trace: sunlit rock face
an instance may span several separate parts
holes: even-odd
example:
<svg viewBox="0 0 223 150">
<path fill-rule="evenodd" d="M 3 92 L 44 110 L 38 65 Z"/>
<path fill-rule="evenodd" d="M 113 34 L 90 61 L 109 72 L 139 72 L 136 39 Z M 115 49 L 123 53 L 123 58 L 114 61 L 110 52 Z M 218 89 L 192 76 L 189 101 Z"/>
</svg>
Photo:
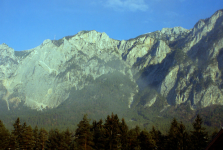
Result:
<svg viewBox="0 0 223 150">
<path fill-rule="evenodd" d="M 122 59 L 117 47 L 121 41 L 111 39 L 104 33 L 99 33 L 95 31 L 82 31 L 74 36 L 64 38 L 57 41 L 46 40 L 39 46 L 28 51 L 16 52 L 11 48 L 4 44 L 0 46 L 1 57 L 0 71 L 1 75 L 0 77 L 1 89 L 0 98 L 6 102 L 9 109 L 17 106 L 19 102 L 24 101 L 24 104 L 32 108 L 40 110 L 47 107 L 52 108 L 56 107 L 68 98 L 70 93 L 70 89 L 73 88 L 80 90 L 89 84 L 92 81 L 104 74 L 108 74 L 113 72 L 118 71 L 134 82 L 134 80 L 130 68 Z M 131 92 L 135 93 L 137 89 L 137 85 L 135 83 L 135 89 Z M 128 99 L 132 99 L 133 95 Z M 126 105 L 130 104 L 126 101 Z"/>
<path fill-rule="evenodd" d="M 133 73 L 137 75 L 136 81 L 137 79 L 140 87 L 144 87 L 148 86 L 156 89 L 161 95 L 165 97 L 168 103 L 172 105 L 177 105 L 183 103 L 190 103 L 192 107 L 191 108 L 207 107 L 213 104 L 223 104 L 222 86 L 223 56 L 223 10 L 219 10 L 209 18 L 198 21 L 192 29 L 188 30 L 181 28 L 164 29 L 155 32 L 140 36 L 137 40 L 144 38 L 154 38 L 154 44 L 148 47 L 146 54 L 137 58 L 133 59 L 129 56 L 126 57 L 133 66 L 138 70 Z M 131 56 L 135 56 L 130 52 Z M 149 105 L 152 102 L 148 101 Z"/>
<path fill-rule="evenodd" d="M 5 44 L 0 44 L 0 98 L 6 103 L 9 110 L 17 106 L 21 103 L 34 109 L 40 110 L 46 108 L 54 108 L 58 106 L 69 97 L 71 89 L 80 90 L 89 85 L 94 80 L 105 74 L 110 74 L 117 71 L 134 83 L 134 87 L 129 91 L 130 95 L 127 99 L 126 105 L 130 107 L 134 100 L 134 95 L 139 92 L 148 87 L 153 88 L 166 99 L 167 105 L 178 105 L 184 103 L 190 103 L 191 108 L 206 107 L 215 104 L 223 104 L 223 84 L 222 80 L 223 64 L 223 10 L 219 10 L 209 18 L 199 21 L 192 29 L 188 30 L 181 27 L 167 28 L 154 32 L 141 35 L 133 39 L 119 41 L 110 38 L 107 34 L 94 31 L 82 31 L 73 36 L 68 36 L 58 40 L 46 40 L 38 47 L 25 51 L 17 52 Z M 145 107 L 151 107 L 156 102 L 158 95 L 154 96 L 145 103 Z"/>
</svg>

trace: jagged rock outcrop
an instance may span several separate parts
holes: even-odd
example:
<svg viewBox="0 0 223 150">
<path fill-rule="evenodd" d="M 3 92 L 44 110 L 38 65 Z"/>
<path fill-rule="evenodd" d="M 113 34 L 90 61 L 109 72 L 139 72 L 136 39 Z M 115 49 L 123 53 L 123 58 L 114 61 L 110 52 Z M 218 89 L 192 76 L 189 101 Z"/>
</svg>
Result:
<svg viewBox="0 0 223 150">
<path fill-rule="evenodd" d="M 168 103 L 173 105 L 190 102 L 192 108 L 205 107 L 215 104 L 223 104 L 222 85 L 222 67 L 223 33 L 223 10 L 220 10 L 210 17 L 204 20 L 200 20 L 191 30 L 182 30 L 174 33 L 174 29 L 164 30 L 165 32 L 160 31 L 160 35 L 163 33 L 177 38 L 166 38 L 162 38 L 166 36 L 158 36 L 157 38 L 164 42 L 163 46 L 158 46 L 159 50 L 161 50 L 163 57 L 159 55 L 155 55 L 154 59 L 159 61 L 152 63 L 148 60 L 153 56 L 150 52 L 137 60 L 141 60 L 136 63 L 137 68 L 143 72 L 139 79 L 139 80 L 143 82 L 143 87 L 148 86 L 152 86 L 167 99 Z M 172 35 L 178 34 L 178 36 L 174 36 Z M 144 83 L 146 79 L 147 84 Z M 154 45 L 152 49 L 154 51 Z M 150 33 L 149 35 L 154 33 Z"/>
<path fill-rule="evenodd" d="M 154 89 L 157 92 L 155 96 L 143 103 L 144 107 L 150 107 L 158 101 L 158 95 L 162 95 L 166 100 L 169 105 L 176 105 L 184 103 L 190 104 L 192 109 L 209 106 L 213 104 L 223 104 L 223 75 L 223 10 L 219 10 L 209 18 L 199 21 L 192 29 L 188 30 L 181 27 L 168 28 L 164 28 L 160 31 L 144 34 L 132 39 L 119 41 L 110 38 L 105 33 L 101 33 L 94 31 L 82 31 L 73 36 L 68 36 L 58 40 L 46 40 L 39 46 L 30 50 L 20 52 L 16 52 L 5 44 L 0 45 L 0 98 L 6 102 L 9 109 L 17 106 L 22 102 L 29 107 L 40 110 L 47 107 L 53 108 L 59 105 L 69 97 L 71 87 L 80 90 L 87 86 L 94 80 L 105 74 L 109 74 L 115 71 L 120 72 L 134 83 L 135 87 L 131 89 L 131 93 L 126 104 L 130 106 L 134 101 L 133 96 L 147 87 Z M 140 100 L 136 102 L 140 105 Z"/>
</svg>

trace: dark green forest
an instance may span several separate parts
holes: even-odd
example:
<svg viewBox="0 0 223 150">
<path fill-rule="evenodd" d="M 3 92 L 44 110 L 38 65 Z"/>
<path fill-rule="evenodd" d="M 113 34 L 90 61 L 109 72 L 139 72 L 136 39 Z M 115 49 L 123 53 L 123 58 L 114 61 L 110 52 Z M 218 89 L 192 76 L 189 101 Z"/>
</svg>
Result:
<svg viewBox="0 0 223 150">
<path fill-rule="evenodd" d="M 85 113 L 82 120 L 78 123 L 75 132 L 68 129 L 62 130 L 57 128 L 51 129 L 49 131 L 44 128 L 39 128 L 37 125 L 33 128 L 25 122 L 21 122 L 19 117 L 16 119 L 11 130 L 7 129 L 2 121 L 0 119 L 0 150 L 6 150 L 10 149 L 13 150 L 17 149 L 24 150 L 93 150 L 154 150 L 162 150 L 166 149 L 171 150 L 203 150 L 218 132 L 217 128 L 214 132 L 208 134 L 203 124 L 202 118 L 198 114 L 192 124 L 193 129 L 188 130 L 184 124 L 175 118 L 173 118 L 166 133 L 162 133 L 160 130 L 153 126 L 148 130 L 136 126 L 130 129 L 126 123 L 124 118 L 119 119 L 118 115 L 113 113 L 104 120 L 100 119 L 99 121 L 90 121 Z"/>
</svg>

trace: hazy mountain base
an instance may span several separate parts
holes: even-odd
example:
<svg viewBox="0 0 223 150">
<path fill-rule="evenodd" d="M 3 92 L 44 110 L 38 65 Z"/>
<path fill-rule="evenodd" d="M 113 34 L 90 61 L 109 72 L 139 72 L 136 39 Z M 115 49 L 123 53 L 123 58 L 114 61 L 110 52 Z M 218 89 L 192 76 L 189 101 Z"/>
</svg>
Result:
<svg viewBox="0 0 223 150">
<path fill-rule="evenodd" d="M 3 106 L 7 104 L 3 101 L 1 101 L 2 105 L 1 106 L 6 109 L 1 109 L 1 119 L 7 124 L 11 124 L 16 117 L 21 117 L 21 119 L 34 126 L 38 123 L 38 126 L 45 126 L 54 127 L 52 126 L 61 127 L 70 127 L 71 124 L 75 125 L 82 119 L 83 115 L 87 113 L 90 119 L 98 120 L 105 117 L 113 112 L 117 114 L 121 117 L 125 117 L 127 120 L 131 120 L 133 118 L 139 118 L 136 112 L 133 111 L 133 109 L 129 109 L 129 97 L 131 97 L 131 91 L 135 90 L 136 84 L 132 81 L 125 75 L 117 71 L 113 72 L 114 73 L 105 74 L 101 76 L 95 80 L 89 76 L 87 80 L 91 83 L 80 90 L 73 88 L 69 91 L 70 95 L 68 99 L 62 103 L 59 107 L 52 109 L 44 109 L 38 112 L 27 107 L 22 104 L 24 103 L 18 103 L 20 105 L 9 111 Z"/>
<path fill-rule="evenodd" d="M 20 117 L 21 121 L 25 121 L 30 124 L 33 128 L 37 125 L 39 127 L 43 127 L 47 130 L 53 129 L 57 128 L 63 130 L 68 128 L 72 131 L 76 130 L 78 122 L 82 119 L 84 113 L 87 112 L 91 121 L 95 120 L 99 120 L 101 118 L 104 120 L 108 114 L 105 114 L 109 111 L 101 107 L 97 107 L 101 110 L 96 112 L 93 110 L 86 110 L 90 107 L 76 106 L 71 108 L 69 104 L 64 104 L 59 108 L 51 109 L 42 111 L 42 112 L 34 110 L 24 106 L 21 106 L 22 110 L 7 111 L 7 109 L 3 114 L 1 110 L 0 118 L 5 121 L 4 123 L 7 128 L 11 130 L 15 118 Z M 150 130 L 154 126 L 165 134 L 167 134 L 169 127 L 171 121 L 172 121 L 173 117 L 177 118 L 178 121 L 182 121 L 189 130 L 193 129 L 191 123 L 198 113 L 205 117 L 203 120 L 204 122 L 204 126 L 210 134 L 216 129 L 220 129 L 220 125 L 222 124 L 222 118 L 223 108 L 218 106 L 214 106 L 216 107 L 201 110 L 188 112 L 181 108 L 177 108 L 169 107 L 166 112 L 159 113 L 160 116 L 152 116 L 159 114 L 147 115 L 146 117 L 149 117 L 149 119 L 145 119 L 145 117 L 137 114 L 137 112 L 130 109 L 125 114 L 121 113 L 125 117 L 127 125 L 131 128 L 134 128 L 137 124 L 140 128 Z M 149 114 L 152 110 L 148 109 L 143 112 Z M 189 120 L 188 117 L 192 117 Z M 181 113 L 184 112 L 184 114 Z"/>
<path fill-rule="evenodd" d="M 7 109 L 6 104 L 3 100 L 1 106 L 6 109 L 1 109 L 0 116 L 1 120 L 9 127 L 12 125 L 14 120 L 18 117 L 23 121 L 25 121 L 34 127 L 36 124 L 40 127 L 45 127 L 46 129 L 55 128 L 64 129 L 68 127 L 71 129 L 75 130 L 77 123 L 82 119 L 83 115 L 87 113 L 90 119 L 94 120 L 105 119 L 107 115 L 111 114 L 112 112 L 119 115 L 121 119 L 123 116 L 130 127 L 135 127 L 135 125 L 139 125 L 142 128 L 149 128 L 153 126 L 151 125 L 156 125 L 160 130 L 165 132 L 169 128 L 169 124 L 172 118 L 165 117 L 165 119 L 158 116 L 160 111 L 159 108 L 163 108 L 163 104 L 166 104 L 164 98 L 159 95 L 160 101 L 156 101 L 150 109 L 142 109 L 140 106 L 136 107 L 134 105 L 136 101 L 131 105 L 131 109 L 128 107 L 129 103 L 129 99 L 131 92 L 136 87 L 134 82 L 132 82 L 128 77 L 117 71 L 112 73 L 103 75 L 95 80 L 92 79 L 92 77 L 88 77 L 88 81 L 91 82 L 81 90 L 77 90 L 74 88 L 71 89 L 69 98 L 65 101 L 58 107 L 53 109 L 44 109 L 40 111 L 33 110 L 27 107 L 23 103 L 19 103 L 19 105 L 9 111 Z M 134 99 L 138 99 L 142 102 L 143 101 L 142 97 L 145 98 L 150 98 L 153 94 L 157 94 L 155 90 L 145 89 L 143 93 L 142 91 L 135 95 Z"/>
<path fill-rule="evenodd" d="M 202 116 L 205 126 L 210 133 L 214 131 L 214 127 L 220 128 L 223 119 L 221 115 L 219 115 L 223 113 L 223 106 L 214 105 L 203 109 L 193 110 L 190 109 L 190 105 L 182 104 L 178 107 L 174 106 L 168 106 L 161 110 L 159 108 L 163 107 L 163 101 L 166 101 L 162 96 L 158 94 L 158 100 L 154 103 L 152 107 L 144 107 L 143 103 L 139 103 L 137 107 L 135 107 L 133 102 L 131 110 L 127 107 L 126 102 L 125 96 L 123 96 L 123 92 L 118 86 L 120 82 L 114 82 L 118 80 L 116 79 L 122 79 L 125 77 L 120 74 L 115 75 L 104 75 L 98 81 L 94 81 L 98 84 L 94 85 L 93 83 L 79 91 L 74 90 L 76 89 L 71 89 L 72 93 L 69 98 L 58 107 L 54 109 L 44 109 L 43 111 L 39 111 L 33 110 L 25 106 L 21 103 L 18 107 L 10 111 L 1 109 L 0 116 L 1 120 L 3 120 L 7 127 L 11 127 L 17 117 L 20 117 L 21 121 L 25 121 L 33 127 L 37 126 L 46 128 L 47 130 L 53 128 L 65 129 L 68 128 L 74 131 L 77 127 L 77 123 L 82 119 L 83 115 L 87 113 L 92 122 L 94 120 L 104 119 L 112 112 L 120 115 L 120 118 L 124 117 L 129 127 L 133 128 L 137 125 L 141 128 L 151 129 L 154 124 L 157 128 L 165 134 L 169 130 L 169 125 L 173 118 L 174 117 L 183 122 L 187 126 L 188 130 L 192 129 L 191 123 L 194 119 L 198 113 Z M 141 102 L 145 101 L 150 98 L 148 95 L 157 95 L 156 91 L 147 89 L 140 94 L 136 94 L 135 98 L 140 99 Z M 111 87 L 116 87 L 111 90 L 107 84 L 111 84 Z M 73 102 L 72 98 L 78 99 L 78 101 Z M 131 82 L 129 82 L 129 87 L 131 87 Z M 115 80 L 111 80 L 111 76 Z M 5 103 L 0 105 L 6 105 Z M 126 90 L 125 92 L 129 94 Z"/>
</svg>

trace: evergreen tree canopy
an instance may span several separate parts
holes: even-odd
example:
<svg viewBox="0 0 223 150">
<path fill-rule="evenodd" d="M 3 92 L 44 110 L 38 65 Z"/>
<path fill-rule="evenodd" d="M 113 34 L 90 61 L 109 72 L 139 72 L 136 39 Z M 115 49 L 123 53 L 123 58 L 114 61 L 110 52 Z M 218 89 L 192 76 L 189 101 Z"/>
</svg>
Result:
<svg viewBox="0 0 223 150">
<path fill-rule="evenodd" d="M 189 135 L 187 131 L 186 132 L 186 128 L 182 122 L 180 122 L 178 129 L 179 130 L 178 134 L 179 144 L 178 142 L 179 146 L 179 149 L 182 150 L 191 150 L 191 140 Z"/>
<path fill-rule="evenodd" d="M 93 142 L 93 135 L 91 131 L 90 132 L 91 126 L 89 123 L 89 120 L 87 119 L 87 115 L 84 115 L 83 120 L 82 118 L 82 122 L 81 120 L 77 126 L 79 127 L 76 129 L 75 138 L 76 138 L 75 140 L 77 144 L 78 145 L 80 150 L 92 150 L 93 148 L 94 143 Z"/>
<path fill-rule="evenodd" d="M 159 130 L 156 130 L 154 126 L 153 126 L 151 131 L 150 132 L 151 135 L 153 140 L 155 141 L 156 148 L 159 149 L 164 149 L 164 145 L 163 145 L 165 138 Z"/>
<path fill-rule="evenodd" d="M 34 143 L 34 148 L 32 149 L 37 150 L 38 150 L 39 141 L 38 134 L 38 128 L 36 125 L 33 131 Z"/>
<path fill-rule="evenodd" d="M 102 123 L 103 123 L 102 119 L 101 119 L 97 122 L 98 121 L 93 121 L 93 124 L 92 129 L 93 135 L 94 149 L 99 150 L 103 150 L 105 147 L 105 131 L 104 127 Z"/>
<path fill-rule="evenodd" d="M 121 136 L 120 137 L 121 145 L 121 149 L 123 150 L 127 150 L 128 148 L 128 143 L 127 145 L 128 141 L 128 130 L 129 132 L 128 127 L 123 117 L 122 120 L 122 121 L 119 126 L 120 126 L 119 129 L 120 127 L 120 132 Z"/>
<path fill-rule="evenodd" d="M 41 128 L 38 135 L 37 139 L 38 139 L 37 145 L 37 149 L 42 150 L 44 150 L 46 146 L 46 144 L 48 137 L 48 132 L 43 128 Z"/>
<path fill-rule="evenodd" d="M 59 130 L 57 129 L 51 129 L 49 132 L 48 141 L 47 139 L 47 144 L 46 144 L 48 149 L 57 149 L 57 150 L 61 149 L 62 150 L 61 147 L 62 145 L 63 147 L 62 142 L 63 142 L 62 140 L 62 136 Z M 40 136 L 39 138 L 41 138 Z M 44 139 L 43 140 L 44 142 Z"/>
<path fill-rule="evenodd" d="M 115 115 L 112 113 L 111 117 L 108 115 L 106 120 L 105 121 L 104 127 L 105 131 L 105 136 L 106 140 L 105 144 L 105 148 L 111 150 L 115 150 L 119 148 L 120 146 L 121 148 L 120 133 L 121 133 L 119 123 L 119 119 L 116 113 L 116 115 Z"/>
<path fill-rule="evenodd" d="M 138 138 L 138 137 L 140 134 L 140 130 L 139 126 L 137 126 L 133 129 L 129 130 L 128 135 L 128 141 L 129 147 L 128 148 L 129 150 L 133 150 L 139 147 L 140 146 L 140 142 Z"/>
<path fill-rule="evenodd" d="M 13 134 L 11 134 L 10 137 L 9 146 L 8 144 L 8 149 L 10 149 L 14 150 L 19 148 L 19 144 L 17 140 L 16 141 L 16 136 Z"/>
<path fill-rule="evenodd" d="M 22 133 L 20 147 L 22 149 L 33 149 L 35 145 L 34 140 L 33 131 L 31 127 L 32 126 L 28 126 L 27 128 L 26 123 L 24 123 L 22 127 Z"/>
<path fill-rule="evenodd" d="M 191 131 L 191 137 L 193 148 L 195 150 L 195 149 L 198 150 L 202 150 L 207 146 L 208 140 L 208 133 L 204 130 L 206 130 L 203 126 L 202 128 L 202 123 L 203 123 L 201 118 L 199 114 L 198 114 L 193 124 L 193 129 L 195 130 Z"/>
<path fill-rule="evenodd" d="M 171 150 L 183 150 L 188 149 L 188 150 L 190 149 L 189 142 L 189 136 L 187 132 L 186 133 L 186 129 L 182 122 L 180 123 L 179 124 L 175 118 L 174 118 L 171 124 L 170 129 L 168 133 L 167 139 L 166 142 L 165 148 Z"/>
<path fill-rule="evenodd" d="M 17 144 L 15 145 L 19 147 L 16 148 L 19 148 L 20 145 L 22 141 L 21 142 L 22 138 L 22 127 L 20 123 L 20 119 L 19 116 L 13 125 L 14 129 L 12 132 L 13 136 L 11 137 L 15 138 L 15 141 L 10 141 L 13 143 L 15 142 Z"/>
<path fill-rule="evenodd" d="M 181 121 L 179 124 L 175 118 L 172 121 L 167 135 L 163 135 L 158 129 L 157 131 L 153 125 L 151 132 L 149 132 L 144 129 L 142 132 L 138 126 L 130 130 L 129 130 L 124 119 L 122 119 L 120 123 L 118 116 L 113 114 L 107 116 L 104 125 L 102 119 L 98 121 L 93 121 L 91 126 L 86 114 L 83 118 L 79 123 L 75 133 L 71 133 L 68 128 L 67 130 L 61 132 L 57 129 L 51 129 L 49 133 L 43 128 L 39 130 L 37 126 L 32 130 L 31 126 L 27 126 L 25 121 L 22 126 L 20 124 L 20 120 L 18 117 L 13 126 L 14 128 L 11 133 L 6 129 L 2 121 L 0 119 L 0 150 L 10 149 L 33 150 L 70 150 L 68 149 L 77 150 L 123 150 L 145 150 L 149 149 L 166 150 L 200 150 L 204 149 L 207 145 L 208 139 L 208 135 L 203 126 L 202 128 L 202 120 L 198 114 L 193 124 L 193 130 L 189 136 L 185 126 Z"/>
<path fill-rule="evenodd" d="M 66 149 L 69 149 L 71 145 L 72 141 L 72 136 L 71 138 L 72 134 L 69 130 L 70 129 L 66 129 L 66 131 L 64 132 L 62 132 L 63 138 L 64 143 L 63 141 L 64 145 L 65 150 Z"/>
<path fill-rule="evenodd" d="M 2 121 L 0 119 L 0 150 L 2 150 L 6 149 L 7 145 L 8 146 L 10 139 L 10 133 L 9 132 L 5 127 Z"/>
<path fill-rule="evenodd" d="M 153 140 L 151 135 L 145 130 L 141 131 L 139 136 L 138 137 L 140 144 L 141 150 L 145 150 L 150 149 L 152 150 L 156 148 L 155 141 Z"/>
</svg>

